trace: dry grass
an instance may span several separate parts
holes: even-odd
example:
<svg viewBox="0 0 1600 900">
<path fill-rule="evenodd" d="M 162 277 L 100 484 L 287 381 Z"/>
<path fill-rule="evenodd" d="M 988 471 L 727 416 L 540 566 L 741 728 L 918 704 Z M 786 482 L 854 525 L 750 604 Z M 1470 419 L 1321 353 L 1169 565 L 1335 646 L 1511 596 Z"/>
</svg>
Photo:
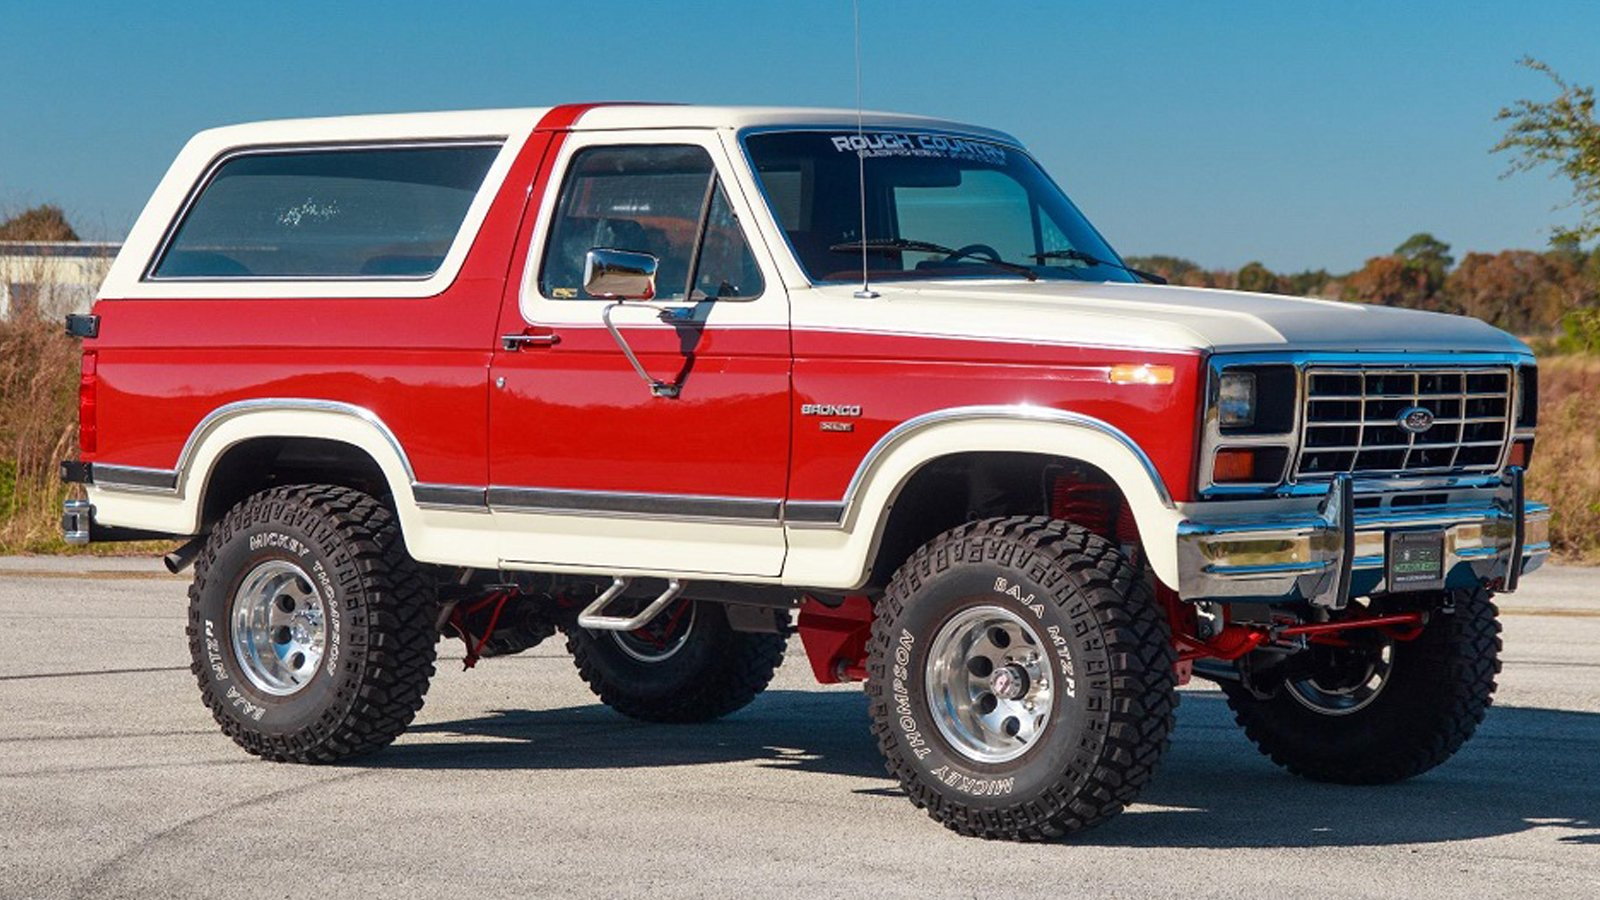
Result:
<svg viewBox="0 0 1600 900">
<path fill-rule="evenodd" d="M 61 319 L 73 300 L 56 280 L 50 259 L 17 261 L 11 260 L 0 271 L 0 279 L 10 284 L 37 286 L 11 291 L 9 315 L 0 318 L 0 553 L 56 553 L 74 550 L 61 539 L 59 522 L 62 502 L 75 490 L 59 482 L 59 462 L 77 456 L 77 391 L 80 351 L 77 341 L 65 335 Z M 129 552 L 127 545 L 97 545 L 94 552 Z M 157 545 L 143 545 L 133 552 L 153 551 Z"/>
<path fill-rule="evenodd" d="M 1529 470 L 1528 496 L 1552 505 L 1551 538 L 1556 555 L 1566 561 L 1590 563 L 1600 562 L 1600 356 L 1553 356 L 1541 360 L 1539 428 L 1534 459 Z"/>
<path fill-rule="evenodd" d="M 85 552 L 104 553 L 161 553 L 166 544 L 102 544 L 76 549 L 63 542 L 59 525 L 62 502 L 78 489 L 59 482 L 59 462 L 77 456 L 76 397 L 80 351 L 77 342 L 64 334 L 59 318 L 33 310 L 21 310 L 0 322 L 0 554 Z"/>
<path fill-rule="evenodd" d="M 76 451 L 75 403 L 78 348 L 57 323 L 48 321 L 37 310 L 21 309 L 0 324 L 0 452 L 0 552 L 35 552 L 60 549 L 59 511 L 67 493 L 56 474 L 59 462 Z"/>
</svg>

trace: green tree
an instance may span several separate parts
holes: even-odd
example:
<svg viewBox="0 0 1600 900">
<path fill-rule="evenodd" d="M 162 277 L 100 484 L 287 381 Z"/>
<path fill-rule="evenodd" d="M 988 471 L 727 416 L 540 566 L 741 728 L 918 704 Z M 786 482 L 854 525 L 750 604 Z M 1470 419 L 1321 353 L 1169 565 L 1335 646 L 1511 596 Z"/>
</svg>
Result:
<svg viewBox="0 0 1600 900">
<path fill-rule="evenodd" d="M 1423 274 L 1430 294 L 1443 286 L 1447 272 L 1455 261 L 1450 252 L 1450 245 L 1439 240 L 1430 233 L 1423 232 L 1414 234 L 1396 248 L 1395 255 L 1404 260 L 1407 266 Z"/>
<path fill-rule="evenodd" d="M 1237 288 L 1242 291 L 1265 293 L 1279 292 L 1278 277 L 1262 263 L 1258 261 L 1252 261 L 1240 269 L 1236 277 Z"/>
<path fill-rule="evenodd" d="M 1594 87 L 1569 84 L 1544 62 L 1526 56 L 1519 64 L 1548 76 L 1560 93 L 1552 100 L 1541 102 L 1524 99 L 1498 111 L 1497 120 L 1508 123 L 1506 133 L 1492 151 L 1516 154 L 1508 174 L 1550 165 L 1571 182 L 1575 204 L 1581 215 L 1574 226 L 1556 228 L 1556 238 L 1569 237 L 1580 241 L 1600 235 L 1600 121 L 1596 120 Z"/>
<path fill-rule="evenodd" d="M 1556 346 L 1560 351 L 1570 353 L 1595 354 L 1600 353 L 1600 309 L 1592 308 L 1574 309 L 1562 319 L 1562 333 L 1558 339 Z"/>
<path fill-rule="evenodd" d="M 1283 290 L 1287 293 L 1298 296 L 1318 296 L 1327 291 L 1333 278 L 1325 268 L 1316 270 L 1307 270 L 1297 273 L 1286 275 L 1280 279 Z"/>
</svg>

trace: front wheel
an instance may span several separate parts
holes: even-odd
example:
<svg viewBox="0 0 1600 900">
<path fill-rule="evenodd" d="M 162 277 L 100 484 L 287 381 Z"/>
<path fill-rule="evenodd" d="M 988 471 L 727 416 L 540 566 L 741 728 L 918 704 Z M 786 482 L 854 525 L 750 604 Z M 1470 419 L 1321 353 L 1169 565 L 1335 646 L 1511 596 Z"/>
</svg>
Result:
<svg viewBox="0 0 1600 900">
<path fill-rule="evenodd" d="M 1174 653 L 1168 630 L 1143 576 L 1112 544 L 1075 525 L 1042 518 L 1008 518 L 969 523 L 947 532 L 920 549 L 894 576 L 875 616 L 868 664 L 870 711 L 880 748 L 911 801 L 947 827 L 964 834 L 1020 840 L 1053 839 L 1098 823 L 1118 813 L 1148 781 L 1167 743 L 1175 705 Z"/>
<path fill-rule="evenodd" d="M 1295 774 L 1317 781 L 1350 784 L 1392 783 L 1426 772 L 1448 759 L 1470 738 L 1491 703 L 1499 670 L 1500 630 L 1490 592 L 1480 588 L 1453 592 L 1416 640 L 1401 641 L 1379 638 L 1345 647 L 1313 648 L 1284 663 L 1285 674 L 1254 692 L 1240 683 L 1223 682 L 1224 693 L 1247 737 L 1266 755 Z"/>
</svg>

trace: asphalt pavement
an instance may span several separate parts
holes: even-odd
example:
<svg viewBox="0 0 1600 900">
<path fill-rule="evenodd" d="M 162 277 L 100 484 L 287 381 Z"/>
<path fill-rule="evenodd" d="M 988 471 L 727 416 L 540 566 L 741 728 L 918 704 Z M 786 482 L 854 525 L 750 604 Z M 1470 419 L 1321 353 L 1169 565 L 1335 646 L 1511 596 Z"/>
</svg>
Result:
<svg viewBox="0 0 1600 900">
<path fill-rule="evenodd" d="M 222 737 L 199 700 L 184 643 L 185 583 L 146 560 L 0 558 L 0 897 L 238 897 L 243 898 L 641 896 L 1521 897 L 1600 897 L 1600 570 L 1546 567 L 1503 601 L 1506 646 L 1501 691 L 1477 737 L 1447 765 L 1401 786 L 1355 788 L 1310 784 L 1279 770 L 1244 741 L 1216 691 L 1199 684 L 1184 690 L 1173 745 L 1143 800 L 1111 823 L 1055 845 L 1016 845 L 957 837 L 913 809 L 883 770 L 858 686 L 816 686 L 796 642 L 773 687 L 749 708 L 717 724 L 670 727 L 631 722 L 596 704 L 558 641 L 461 672 L 459 641 L 443 645 L 439 671 L 416 725 L 385 752 L 347 765 L 307 767 L 259 762 Z"/>
</svg>

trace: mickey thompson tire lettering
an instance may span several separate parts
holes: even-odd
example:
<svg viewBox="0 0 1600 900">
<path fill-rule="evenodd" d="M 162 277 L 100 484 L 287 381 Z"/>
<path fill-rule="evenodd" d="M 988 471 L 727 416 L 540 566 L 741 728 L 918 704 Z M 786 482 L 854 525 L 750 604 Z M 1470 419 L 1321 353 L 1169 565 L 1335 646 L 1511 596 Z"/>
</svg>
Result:
<svg viewBox="0 0 1600 900">
<path fill-rule="evenodd" d="M 1015 517 L 971 522 L 943 534 L 920 549 L 896 572 L 876 612 L 869 650 L 867 690 L 874 733 L 888 765 L 914 804 L 951 829 L 967 835 L 1018 840 L 1054 839 L 1101 822 L 1120 811 L 1151 777 L 1169 738 L 1176 701 L 1173 649 L 1168 628 L 1141 573 L 1110 542 L 1057 519 Z M 1022 754 L 1001 762 L 982 762 L 953 745 L 937 725 L 928 687 L 931 646 L 945 624 L 975 607 L 996 608 L 1021 619 L 1035 635 L 1054 686 L 1048 722 Z"/>
<path fill-rule="evenodd" d="M 436 656 L 433 595 L 418 566 L 408 557 L 394 516 L 372 497 L 344 487 L 311 485 L 273 488 L 242 501 L 215 526 L 196 563 L 187 630 L 195 674 L 203 700 L 224 732 L 248 752 L 276 761 L 331 762 L 385 747 L 406 729 L 423 703 Z M 322 664 L 301 687 L 284 697 L 263 693 L 245 676 L 233 645 L 232 605 L 235 591 L 250 570 L 273 559 L 291 560 L 310 576 L 323 606 L 327 633 Z"/>
</svg>

